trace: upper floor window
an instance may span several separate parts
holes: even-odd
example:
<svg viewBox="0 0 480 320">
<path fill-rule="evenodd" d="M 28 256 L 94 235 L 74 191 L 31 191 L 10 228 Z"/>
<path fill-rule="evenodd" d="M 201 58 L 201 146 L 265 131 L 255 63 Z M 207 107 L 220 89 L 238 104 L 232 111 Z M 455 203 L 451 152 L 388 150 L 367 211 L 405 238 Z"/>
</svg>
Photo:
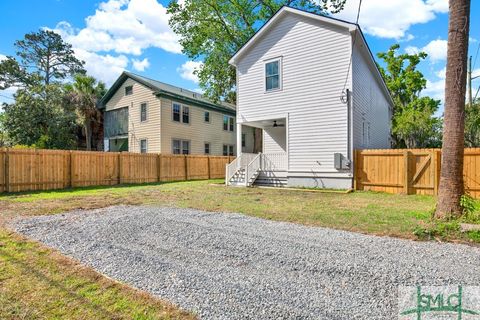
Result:
<svg viewBox="0 0 480 320">
<path fill-rule="evenodd" d="M 183 106 L 183 108 L 182 119 L 183 123 L 189 123 L 189 107 Z"/>
<path fill-rule="evenodd" d="M 187 124 L 190 123 L 190 115 L 189 108 L 188 106 L 184 106 L 177 103 L 173 103 L 172 108 L 172 120 L 176 122 L 182 122 Z"/>
<path fill-rule="evenodd" d="M 141 141 L 140 139 L 140 153 L 147 153 L 147 141 L 146 139 L 142 139 Z"/>
<path fill-rule="evenodd" d="M 177 104 L 174 103 L 172 108 L 173 116 L 173 121 L 180 122 L 180 115 L 181 105 Z"/>
<path fill-rule="evenodd" d="M 204 114 L 204 121 L 209 123 L 210 121 L 210 113 L 207 111 L 205 111 Z"/>
<path fill-rule="evenodd" d="M 128 95 L 132 95 L 133 93 L 133 87 L 131 86 L 126 86 L 125 89 L 125 93 L 126 97 Z"/>
<path fill-rule="evenodd" d="M 281 87 L 281 61 L 280 59 L 276 59 L 265 63 L 265 87 L 266 91 L 270 91 L 280 89 Z"/>
<path fill-rule="evenodd" d="M 228 131 L 234 132 L 234 125 L 235 121 L 234 117 L 232 117 L 224 115 L 223 120 L 223 130 Z"/>
<path fill-rule="evenodd" d="M 147 120 L 147 105 L 146 103 L 142 103 L 140 106 L 140 121 L 143 122 Z"/>
</svg>

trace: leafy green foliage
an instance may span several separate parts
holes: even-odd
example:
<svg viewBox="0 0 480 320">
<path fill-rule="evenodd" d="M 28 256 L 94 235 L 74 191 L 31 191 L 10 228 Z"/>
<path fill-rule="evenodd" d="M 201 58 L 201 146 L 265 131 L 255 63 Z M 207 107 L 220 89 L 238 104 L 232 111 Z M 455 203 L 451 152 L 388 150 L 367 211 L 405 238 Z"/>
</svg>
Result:
<svg viewBox="0 0 480 320">
<path fill-rule="evenodd" d="M 418 64 L 427 57 L 426 53 L 421 52 L 417 54 L 399 54 L 400 45 L 395 44 L 386 52 L 377 54 L 378 57 L 384 61 L 386 67 L 379 66 L 380 71 L 391 93 L 394 104 L 392 122 L 392 135 L 394 147 L 401 148 L 416 148 L 439 147 L 441 144 L 441 128 L 442 124 L 441 119 L 433 116 L 438 109 L 440 102 L 429 97 L 420 97 L 421 92 L 426 86 L 426 80 L 422 73 L 417 69 Z"/>
<path fill-rule="evenodd" d="M 471 106 L 467 105 L 465 109 L 465 145 L 468 147 L 480 147 L 480 100 L 477 99 Z"/>
<path fill-rule="evenodd" d="M 51 31 L 42 30 L 24 35 L 24 39 L 15 42 L 16 52 L 16 57 L 9 57 L 0 63 L 0 89 L 11 87 L 18 87 L 19 89 L 14 96 L 15 102 L 11 104 L 5 104 L 2 125 L 2 135 L 9 145 L 23 145 L 41 148 L 67 149 L 75 146 L 76 115 L 72 106 L 64 106 L 63 99 L 65 92 L 62 82 L 75 73 L 84 73 L 82 62 L 75 58 L 71 45 L 64 42 L 61 36 Z"/>
<path fill-rule="evenodd" d="M 227 1 L 205 0 L 199 1 L 187 0 L 181 5 L 176 1 L 172 1 L 168 7 L 168 12 L 171 16 L 169 23 L 176 34 L 180 35 L 180 43 L 183 48 L 183 53 L 193 60 L 203 60 L 203 66 L 195 72 L 199 78 L 200 86 L 205 90 L 205 94 L 215 101 L 223 98 L 231 102 L 236 101 L 234 92 L 236 79 L 235 68 L 228 64 L 229 60 L 268 19 L 284 5 L 299 8 L 317 13 L 336 12 L 342 10 L 346 0 L 267 0 L 263 1 L 251 0 L 231 0 Z"/>
<path fill-rule="evenodd" d="M 100 99 L 106 92 L 106 88 L 104 82 L 99 82 L 93 77 L 81 74 L 77 74 L 74 79 L 74 82 L 65 86 L 66 93 L 64 97 L 64 102 L 75 110 L 77 115 L 77 121 L 84 127 L 86 139 L 86 146 L 87 150 L 91 150 L 92 134 L 92 126 L 96 125 L 98 127 L 101 123 L 101 113 L 97 108 L 97 104 Z"/>
<path fill-rule="evenodd" d="M 15 42 L 16 52 L 17 58 L 13 57 L 9 57 L 0 63 L 0 89 L 4 89 L 12 86 L 25 87 L 41 84 L 46 85 L 63 80 L 76 73 L 85 72 L 83 68 L 83 62 L 79 61 L 75 56 L 71 45 L 64 42 L 60 35 L 48 30 L 41 30 L 24 35 L 24 39 Z"/>
<path fill-rule="evenodd" d="M 8 135 L 9 144 L 13 145 L 20 144 L 39 148 L 56 149 L 69 149 L 74 147 L 75 143 L 75 137 L 73 133 L 75 126 L 75 113 L 71 110 L 64 108 L 62 104 L 63 90 L 62 86 L 57 84 L 52 84 L 45 87 L 39 85 L 30 87 L 28 90 L 24 89 L 20 89 L 15 95 L 15 103 L 4 105 L 4 118 L 3 125 Z"/>
</svg>

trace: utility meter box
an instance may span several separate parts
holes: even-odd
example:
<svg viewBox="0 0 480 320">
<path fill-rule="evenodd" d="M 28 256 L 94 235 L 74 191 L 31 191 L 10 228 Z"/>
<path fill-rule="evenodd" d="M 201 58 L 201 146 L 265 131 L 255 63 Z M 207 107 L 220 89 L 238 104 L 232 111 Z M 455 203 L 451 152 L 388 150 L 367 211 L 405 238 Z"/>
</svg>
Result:
<svg viewBox="0 0 480 320">
<path fill-rule="evenodd" d="M 340 153 L 334 153 L 334 165 L 335 169 L 340 170 L 345 170 L 350 168 L 350 161 Z"/>
</svg>

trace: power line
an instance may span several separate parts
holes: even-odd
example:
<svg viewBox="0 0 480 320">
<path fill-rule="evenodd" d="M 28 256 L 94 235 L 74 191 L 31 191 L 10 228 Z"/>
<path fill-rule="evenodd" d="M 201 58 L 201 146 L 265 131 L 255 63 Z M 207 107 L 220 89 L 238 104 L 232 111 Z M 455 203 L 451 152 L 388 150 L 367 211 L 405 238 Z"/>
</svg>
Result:
<svg viewBox="0 0 480 320">
<path fill-rule="evenodd" d="M 480 43 L 479 41 L 477 48 L 476 54 L 474 60 L 473 66 L 472 69 L 474 69 L 476 64 L 477 59 L 480 48 Z"/>
<path fill-rule="evenodd" d="M 348 68 L 347 73 L 342 91 L 340 99 L 343 101 L 343 96 L 346 95 L 345 91 L 350 72 L 353 56 L 353 52 L 357 36 L 359 18 L 361 10 L 362 0 L 359 0 L 359 4 L 358 6 L 356 18 L 356 23 L 355 21 L 356 27 L 354 33 L 354 37 L 352 43 L 352 48 L 349 60 Z M 348 102 L 348 97 L 346 97 L 346 101 Z"/>
</svg>

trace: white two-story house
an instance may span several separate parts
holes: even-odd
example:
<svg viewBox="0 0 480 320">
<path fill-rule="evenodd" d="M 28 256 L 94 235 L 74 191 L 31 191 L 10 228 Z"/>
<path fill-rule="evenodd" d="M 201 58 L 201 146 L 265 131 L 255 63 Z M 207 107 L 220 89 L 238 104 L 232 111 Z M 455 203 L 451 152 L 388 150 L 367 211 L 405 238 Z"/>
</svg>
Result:
<svg viewBox="0 0 480 320">
<path fill-rule="evenodd" d="M 125 151 L 141 153 L 184 154 L 209 155 L 236 155 L 236 113 L 234 105 L 223 102 L 215 103 L 207 99 L 198 93 L 161 82 L 128 72 L 123 72 L 102 99 L 101 104 L 104 114 L 104 139 L 105 151 Z M 245 153 L 253 148 L 253 130 L 243 132 L 243 139 L 240 146 Z"/>
<path fill-rule="evenodd" d="M 353 149 L 378 148 L 390 148 L 390 124 L 393 102 L 359 26 L 348 22 L 283 6 L 229 61 L 237 69 L 237 141 L 241 141 L 242 133 L 250 131 L 252 127 L 263 129 L 263 152 L 259 154 L 248 153 L 237 147 L 238 157 L 227 169 L 226 184 L 249 186 L 258 183 L 293 186 L 348 189 L 353 186 Z"/>
</svg>

